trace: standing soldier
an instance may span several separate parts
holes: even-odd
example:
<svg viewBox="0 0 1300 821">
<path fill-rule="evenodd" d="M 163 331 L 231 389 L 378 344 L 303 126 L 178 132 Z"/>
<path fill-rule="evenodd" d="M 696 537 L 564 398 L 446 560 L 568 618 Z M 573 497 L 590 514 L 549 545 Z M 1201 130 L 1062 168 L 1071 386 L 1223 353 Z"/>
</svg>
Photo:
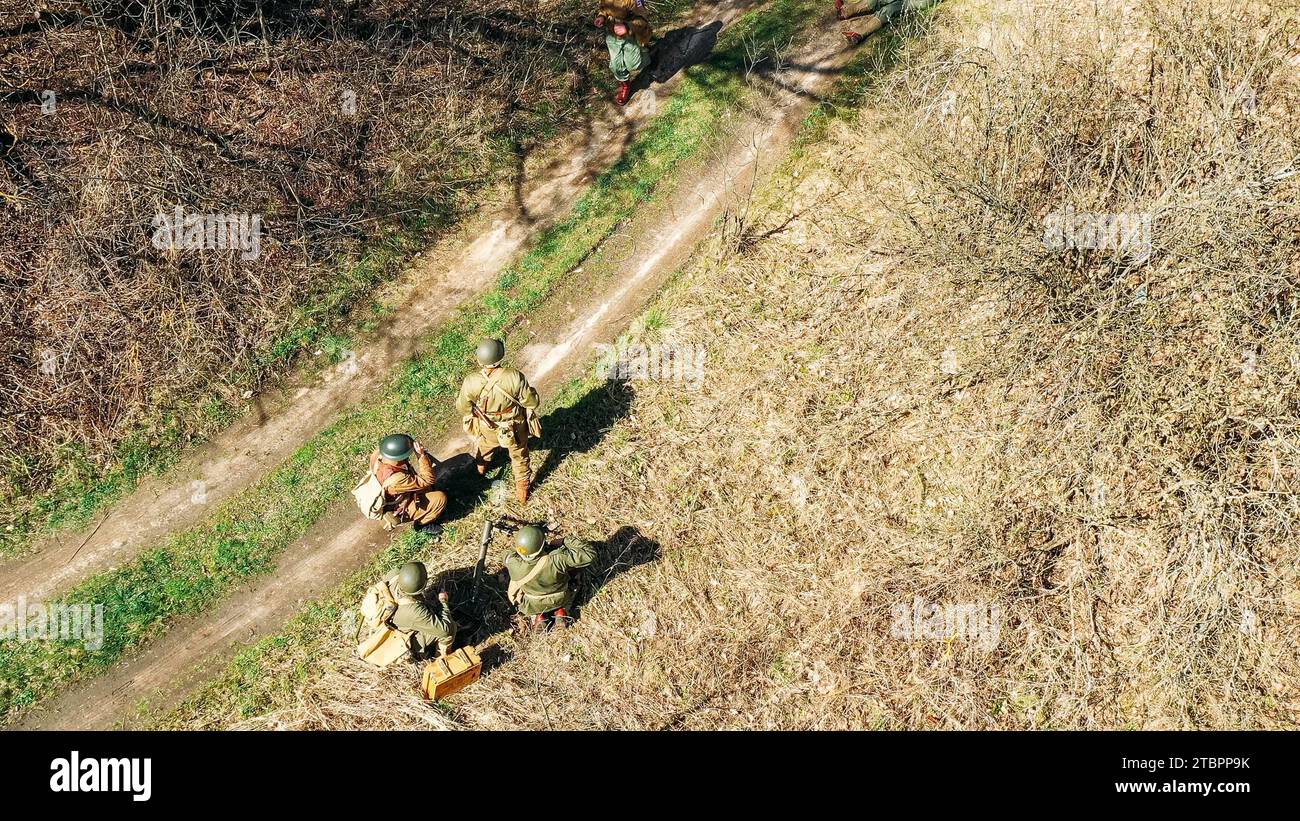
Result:
<svg viewBox="0 0 1300 821">
<path fill-rule="evenodd" d="M 864 14 L 868 15 L 848 25 L 841 31 L 851 44 L 857 44 L 886 25 L 890 24 L 899 13 L 921 10 L 934 4 L 938 0 L 847 0 L 834 0 L 837 18 L 846 21 Z"/>
<path fill-rule="evenodd" d="M 464 429 L 474 440 L 473 453 L 479 474 L 485 473 L 494 458 L 497 448 L 505 448 L 509 453 L 515 478 L 516 495 L 521 505 L 528 501 L 531 474 L 529 436 L 540 436 L 540 426 L 535 413 L 539 405 L 538 393 L 518 370 L 499 366 L 505 354 L 504 342 L 494 339 L 485 339 L 477 346 L 476 359 L 482 367 L 465 378 L 456 401 L 456 408 L 462 415 Z"/>
<path fill-rule="evenodd" d="M 386 580 L 398 607 L 389 620 L 394 628 L 409 635 L 408 647 L 417 659 L 437 655 L 446 655 L 453 645 L 458 627 L 450 613 L 449 597 L 445 591 L 439 592 L 436 605 L 422 596 L 428 580 L 426 566 L 420 562 L 408 562 Z"/>
<path fill-rule="evenodd" d="M 595 549 L 590 543 L 575 539 L 566 544 L 564 539 L 550 545 L 546 545 L 543 530 L 532 525 L 519 528 L 514 535 L 514 550 L 505 559 L 505 571 L 508 577 L 508 597 L 522 615 L 532 617 L 531 626 L 535 629 L 545 626 L 548 616 L 553 616 L 555 626 L 564 629 L 571 620 L 566 608 L 572 607 L 575 593 L 572 583 L 575 571 L 587 566 L 595 559 Z"/>
<path fill-rule="evenodd" d="M 652 31 L 642 0 L 602 0 L 599 12 L 594 22 L 597 27 L 604 28 L 608 25 L 606 43 L 610 56 L 610 67 L 619 85 L 614 101 L 618 105 L 624 105 L 631 95 L 630 84 L 633 76 L 648 63 L 648 47 L 652 38 Z"/>
<path fill-rule="evenodd" d="M 433 524 L 447 507 L 446 493 L 434 489 L 436 479 L 433 460 L 422 445 L 407 434 L 394 434 L 385 437 L 370 458 L 370 466 L 383 489 L 384 497 L 384 521 L 386 529 L 390 530 L 398 524 L 413 521 L 419 529 Z"/>
</svg>

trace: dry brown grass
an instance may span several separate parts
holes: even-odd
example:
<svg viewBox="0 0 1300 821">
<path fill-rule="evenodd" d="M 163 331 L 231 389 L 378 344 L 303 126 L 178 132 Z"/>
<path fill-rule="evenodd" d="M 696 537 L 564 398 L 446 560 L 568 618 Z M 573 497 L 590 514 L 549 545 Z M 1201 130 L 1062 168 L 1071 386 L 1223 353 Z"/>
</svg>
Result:
<svg viewBox="0 0 1300 821">
<path fill-rule="evenodd" d="M 407 248 L 385 243 L 392 232 L 415 236 L 463 212 L 488 182 L 506 183 L 555 128 L 581 121 L 592 77 L 602 77 L 598 46 L 577 0 L 442 2 L 407 0 L 227 0 L 205 4 L 187 0 L 0 1 L 0 326 L 0 524 L 11 520 L 20 496 L 47 490 L 64 470 L 92 477 L 129 433 L 174 443 L 222 422 L 205 399 L 238 407 L 240 394 L 282 371 L 307 344 L 339 347 L 324 333 L 398 267 Z M 260 258 L 250 260 L 225 249 L 173 253 L 153 247 L 151 220 L 178 205 L 190 213 L 257 214 L 264 220 Z M 55 113 L 41 111 L 46 91 L 55 93 Z"/>
<path fill-rule="evenodd" d="M 1300 492 L 1296 363 L 1298 33 L 1293 8 L 1237 7 L 1230 16 L 1208 0 L 1176 0 L 1098 16 L 1092 2 L 1027 3 L 990 20 L 970 4 L 955 3 L 859 118 L 839 122 L 707 250 L 659 303 L 671 325 L 641 336 L 708 348 L 708 378 L 698 394 L 671 383 L 638 383 L 630 410 L 591 452 L 570 457 L 543 485 L 542 500 L 589 537 L 625 525 L 659 545 L 662 557 L 608 578 L 569 634 L 501 640 L 512 656 L 449 705 L 455 726 L 501 728 L 1156 728 L 1293 726 L 1300 712 L 1298 560 L 1292 528 Z M 293 727 L 426 726 L 449 716 L 412 703 L 401 675 L 361 688 L 340 655 L 340 670 L 303 688 L 302 705 L 270 719 Z M 1105 251 L 1052 251 L 1041 242 L 1043 215 L 1066 204 L 1093 211 L 1156 210 L 1153 256 L 1144 266 Z M 965 639 L 903 641 L 891 634 L 892 610 L 924 603 L 988 603 L 1003 610 L 997 644 L 991 651 Z M 1253 114 L 1231 102 L 1241 81 L 1257 94 Z M 936 107 L 951 89 L 956 102 L 946 118 Z"/>
</svg>

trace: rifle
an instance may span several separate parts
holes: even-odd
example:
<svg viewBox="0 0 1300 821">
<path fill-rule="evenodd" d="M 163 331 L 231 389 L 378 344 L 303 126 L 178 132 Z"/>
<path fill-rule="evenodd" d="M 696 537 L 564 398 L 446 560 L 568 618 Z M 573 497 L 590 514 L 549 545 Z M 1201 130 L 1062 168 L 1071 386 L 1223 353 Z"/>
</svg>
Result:
<svg viewBox="0 0 1300 821">
<path fill-rule="evenodd" d="M 533 525 L 533 522 L 525 521 L 511 516 L 505 515 L 498 518 L 495 523 L 495 528 L 505 533 L 514 533 L 518 531 L 520 527 Z"/>
<path fill-rule="evenodd" d="M 487 553 L 494 527 L 494 520 L 488 519 L 485 523 L 481 538 L 479 556 L 474 570 L 471 603 L 476 605 L 481 577 L 485 569 Z"/>
<path fill-rule="evenodd" d="M 486 412 L 479 408 L 477 404 L 471 401 L 471 415 L 490 425 L 495 424 L 486 413 Z"/>
</svg>

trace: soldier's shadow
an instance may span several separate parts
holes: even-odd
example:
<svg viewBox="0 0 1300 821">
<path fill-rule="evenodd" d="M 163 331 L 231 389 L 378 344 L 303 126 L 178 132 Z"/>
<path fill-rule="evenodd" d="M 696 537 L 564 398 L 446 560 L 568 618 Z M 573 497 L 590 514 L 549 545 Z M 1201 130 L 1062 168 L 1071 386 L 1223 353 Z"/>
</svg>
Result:
<svg viewBox="0 0 1300 821">
<path fill-rule="evenodd" d="M 436 488 L 446 493 L 448 497 L 447 507 L 438 522 L 439 528 L 460 519 L 477 509 L 492 486 L 505 476 L 502 465 L 508 465 L 509 461 L 498 454 L 496 462 L 486 475 L 480 475 L 475 468 L 475 459 L 469 452 L 455 454 L 438 465 Z"/>
<path fill-rule="evenodd" d="M 632 92 L 647 88 L 653 83 L 665 83 L 679 72 L 705 61 L 714 51 L 722 24 L 719 19 L 703 27 L 686 27 L 675 29 L 661 36 L 651 48 L 650 65 L 632 82 Z"/>
<path fill-rule="evenodd" d="M 597 546 L 597 556 L 591 565 L 583 569 L 575 597 L 575 617 L 580 619 L 582 609 L 607 585 L 617 577 L 642 565 L 659 560 L 662 556 L 661 546 L 658 542 L 644 535 L 636 526 L 624 525 L 611 536 Z"/>
<path fill-rule="evenodd" d="M 534 487 L 539 486 L 560 463 L 570 455 L 588 451 L 597 445 L 619 420 L 627 415 L 636 394 L 626 381 L 611 380 L 592 389 L 573 405 L 554 410 L 541 420 L 542 434 L 540 444 L 547 449 L 541 464 L 536 466 L 532 482 Z"/>
</svg>

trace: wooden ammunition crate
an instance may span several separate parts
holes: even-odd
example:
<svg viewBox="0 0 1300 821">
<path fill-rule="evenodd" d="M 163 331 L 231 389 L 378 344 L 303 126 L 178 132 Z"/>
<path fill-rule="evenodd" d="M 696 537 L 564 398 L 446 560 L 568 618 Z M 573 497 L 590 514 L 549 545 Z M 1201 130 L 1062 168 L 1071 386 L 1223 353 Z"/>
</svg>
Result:
<svg viewBox="0 0 1300 821">
<path fill-rule="evenodd" d="M 426 662 L 423 671 L 422 694 L 428 700 L 439 700 L 461 690 L 479 679 L 483 662 L 473 647 L 464 647 L 442 657 Z"/>
</svg>

